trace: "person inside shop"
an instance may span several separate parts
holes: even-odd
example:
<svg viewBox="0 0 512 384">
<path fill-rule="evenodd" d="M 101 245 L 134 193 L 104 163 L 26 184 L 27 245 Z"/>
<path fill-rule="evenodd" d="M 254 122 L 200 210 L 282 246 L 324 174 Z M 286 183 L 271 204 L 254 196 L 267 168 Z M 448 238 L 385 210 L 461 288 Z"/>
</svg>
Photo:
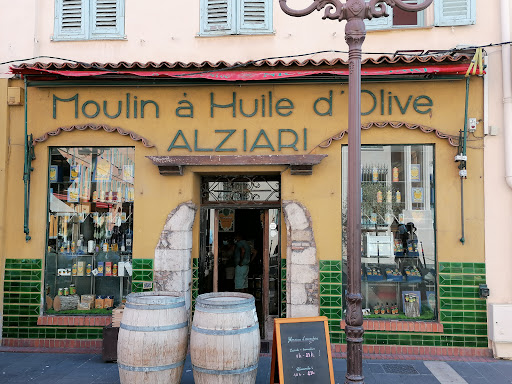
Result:
<svg viewBox="0 0 512 384">
<path fill-rule="evenodd" d="M 414 249 L 417 253 L 417 239 L 416 230 L 417 230 L 413 222 L 409 222 L 406 224 L 400 224 L 398 228 L 399 238 L 401 239 L 404 253 L 409 253 Z M 413 249 L 408 248 L 412 244 Z"/>
<path fill-rule="evenodd" d="M 232 238 L 227 237 L 223 240 L 221 249 L 220 251 L 223 276 L 221 276 L 221 279 L 224 283 L 223 291 L 232 291 L 234 286 L 235 268 L 234 254 L 235 252 L 235 244 Z"/>
<path fill-rule="evenodd" d="M 249 267 L 251 259 L 251 248 L 249 244 L 241 233 L 237 233 L 235 237 L 235 243 L 236 241 L 234 257 L 235 265 L 235 281 L 234 283 L 236 291 L 247 292 L 248 286 L 248 279 Z"/>
</svg>

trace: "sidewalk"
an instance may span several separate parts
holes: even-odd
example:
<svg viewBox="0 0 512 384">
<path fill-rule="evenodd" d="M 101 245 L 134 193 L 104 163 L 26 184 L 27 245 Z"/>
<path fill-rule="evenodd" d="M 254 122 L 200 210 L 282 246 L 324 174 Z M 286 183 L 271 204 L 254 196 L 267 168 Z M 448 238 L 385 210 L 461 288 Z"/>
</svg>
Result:
<svg viewBox="0 0 512 384">
<path fill-rule="evenodd" d="M 368 359 L 363 361 L 363 368 L 366 384 L 397 384 L 404 383 L 425 384 L 444 383 L 459 384 L 503 384 L 512 383 L 512 361 L 491 360 L 486 362 L 450 361 L 392 360 L 384 360 Z M 119 383 L 119 377 L 116 363 L 103 363 L 101 355 L 73 354 L 0 352 L 0 383 L 5 384 L 17 383 L 60 384 L 112 384 Z M 261 356 L 259 365 L 256 383 L 261 384 L 268 384 L 270 373 L 270 356 Z M 346 361 L 342 359 L 333 359 L 335 383 L 344 383 L 344 376 L 346 372 Z M 190 384 L 194 383 L 189 355 L 184 368 L 181 384 Z"/>
</svg>

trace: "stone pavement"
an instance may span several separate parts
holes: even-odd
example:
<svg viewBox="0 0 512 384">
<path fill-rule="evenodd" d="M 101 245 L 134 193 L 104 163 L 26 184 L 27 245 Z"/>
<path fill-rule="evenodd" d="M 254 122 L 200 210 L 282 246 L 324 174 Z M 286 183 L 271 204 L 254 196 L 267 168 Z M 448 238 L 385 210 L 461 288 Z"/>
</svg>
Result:
<svg viewBox="0 0 512 384">
<path fill-rule="evenodd" d="M 407 360 L 373 359 L 365 359 L 363 365 L 366 384 L 399 384 L 403 383 L 426 384 L 434 383 L 449 384 L 501 384 L 512 383 L 512 361 L 491 360 L 485 361 L 432 361 L 432 357 L 428 356 L 430 361 L 410 360 L 408 355 Z M 119 383 L 119 377 L 116 363 L 103 363 L 101 355 L 89 354 L 39 353 L 28 353 L 0 352 L 0 384 L 22 383 L 55 384 L 112 384 Z M 270 368 L 270 356 L 261 356 L 259 365 L 257 379 L 258 384 L 269 384 Z M 346 370 L 346 361 L 342 359 L 333 359 L 335 383 L 344 383 L 344 377 Z M 194 384 L 189 356 L 185 365 L 181 384 Z"/>
</svg>

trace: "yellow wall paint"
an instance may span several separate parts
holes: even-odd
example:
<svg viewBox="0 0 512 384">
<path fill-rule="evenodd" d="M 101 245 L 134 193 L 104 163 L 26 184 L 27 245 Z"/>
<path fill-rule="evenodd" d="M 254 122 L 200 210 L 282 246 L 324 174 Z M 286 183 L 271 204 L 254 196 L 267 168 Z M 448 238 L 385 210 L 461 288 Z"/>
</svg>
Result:
<svg viewBox="0 0 512 384">
<path fill-rule="evenodd" d="M 8 179 L 9 185 L 7 215 L 9 222 L 5 258 L 43 258 L 45 242 L 48 146 L 134 146 L 136 150 L 134 225 L 134 258 L 152 258 L 167 215 L 180 203 L 192 201 L 200 207 L 200 174 L 282 172 L 282 200 L 297 200 L 306 206 L 312 218 L 318 257 L 333 260 L 341 258 L 341 145 L 346 143 L 346 137 L 324 149 L 315 146 L 347 128 L 347 86 L 336 84 L 267 85 L 263 84 L 177 87 L 128 87 L 29 88 L 29 132 L 37 137 L 61 127 L 84 124 L 106 124 L 134 132 L 155 144 L 156 148 L 147 148 L 127 136 L 92 130 L 65 132 L 37 145 L 31 189 L 30 227 L 32 240 L 25 244 L 23 230 L 23 114 L 10 108 L 11 127 L 10 137 L 13 144 Z M 416 130 L 385 128 L 371 128 L 362 133 L 363 144 L 435 143 L 436 177 L 437 250 L 439 261 L 483 262 L 484 258 L 483 207 L 483 150 L 468 149 L 468 178 L 465 182 L 466 245 L 460 244 L 460 182 L 457 165 L 453 160 L 456 150 L 444 139 Z M 402 116 L 396 103 L 389 117 L 387 103 L 382 116 L 380 103 L 373 114 L 363 117 L 363 122 L 400 121 L 427 126 L 458 137 L 458 131 L 463 128 L 465 82 L 459 81 L 384 83 L 363 84 L 363 89 L 371 90 L 378 98 L 382 89 L 386 98 L 390 95 L 399 97 L 403 109 L 410 95 L 409 111 Z M 161 176 L 157 169 L 145 155 L 235 154 L 231 152 L 190 152 L 184 149 L 166 151 L 177 131 L 182 129 L 192 147 L 194 143 L 194 129 L 198 131 L 199 147 L 215 146 L 220 140 L 216 130 L 237 129 L 237 134 L 225 146 L 240 148 L 236 154 L 304 154 L 309 152 L 329 155 L 315 168 L 312 176 L 292 176 L 286 167 L 185 167 L 184 176 Z M 109 113 L 114 115 L 118 101 L 124 102 L 127 93 L 139 100 L 155 100 L 160 106 L 160 118 L 151 117 L 152 106 L 147 107 L 145 119 L 126 118 L 125 111 L 116 119 L 109 119 L 101 114 L 95 118 L 85 118 L 80 110 L 78 120 L 74 116 L 74 102 L 57 104 L 57 119 L 52 118 L 52 100 L 54 94 L 62 98 L 71 97 L 79 92 L 80 107 L 86 100 L 94 100 L 101 106 L 107 100 Z M 214 109 L 214 119 L 210 117 L 210 92 L 218 103 L 230 103 L 233 91 L 244 100 L 244 110 L 251 111 L 255 99 L 272 92 L 274 102 L 283 97 L 293 101 L 295 108 L 291 116 L 281 117 L 274 112 L 272 117 L 255 116 L 251 118 L 239 116 L 233 119 L 231 109 Z M 277 129 L 292 129 L 299 133 L 308 130 L 308 149 L 304 151 L 299 140 L 298 151 L 288 148 L 273 152 L 268 149 L 243 152 L 243 129 L 247 130 L 248 137 L 253 138 L 264 128 L 273 144 L 277 143 Z M 475 78 L 471 80 L 470 116 L 482 119 L 482 79 Z M 333 116 L 317 116 L 313 110 L 313 104 L 318 97 L 327 97 L 333 90 Z M 428 95 L 434 102 L 431 114 L 419 114 L 413 111 L 414 99 L 421 95 Z M 194 104 L 194 118 L 177 118 L 175 110 L 184 99 Z M 193 231 L 195 243 L 192 255 L 198 257 L 199 215 L 197 213 Z M 363 94 L 363 111 L 369 110 L 368 95 Z M 94 105 L 90 103 L 85 112 L 92 113 Z M 471 146 L 481 145 L 479 141 L 470 141 Z M 325 112 L 325 101 L 318 108 Z"/>
<path fill-rule="evenodd" d="M 1 278 L 0 282 L 3 281 L 5 262 L 6 226 L 7 186 L 7 180 L 9 156 L 9 134 L 10 130 L 8 117 L 9 113 L 7 103 L 7 89 L 9 84 L 6 79 L 0 79 L 0 274 Z M 3 308 L 3 284 L 0 284 L 0 308 Z M 12 107 L 16 109 L 21 107 Z"/>
</svg>

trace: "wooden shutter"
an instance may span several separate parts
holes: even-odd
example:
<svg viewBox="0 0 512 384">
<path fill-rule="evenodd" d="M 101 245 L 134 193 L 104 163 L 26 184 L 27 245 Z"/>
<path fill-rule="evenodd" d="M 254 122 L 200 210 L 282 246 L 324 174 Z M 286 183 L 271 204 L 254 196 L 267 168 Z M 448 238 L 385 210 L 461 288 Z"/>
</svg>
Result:
<svg viewBox="0 0 512 384">
<path fill-rule="evenodd" d="M 476 0 L 435 0 L 435 26 L 447 26 L 466 25 L 475 24 L 476 20 Z"/>
<path fill-rule="evenodd" d="M 269 0 L 239 0 L 238 14 L 239 26 L 239 33 L 244 34 L 253 33 L 272 32 L 272 2 Z"/>
<path fill-rule="evenodd" d="M 124 38 L 124 0 L 91 0 L 91 37 L 94 39 L 109 38 L 107 39 L 116 38 Z"/>
<path fill-rule="evenodd" d="M 230 34 L 234 33 L 233 12 L 233 2 L 236 0 L 201 0 L 201 33 L 206 35 L 211 34 Z"/>
<path fill-rule="evenodd" d="M 88 12 L 87 5 L 85 0 L 56 0 L 55 5 L 55 13 L 54 40 L 73 40 L 86 39 L 87 35 L 87 16 Z"/>
</svg>

